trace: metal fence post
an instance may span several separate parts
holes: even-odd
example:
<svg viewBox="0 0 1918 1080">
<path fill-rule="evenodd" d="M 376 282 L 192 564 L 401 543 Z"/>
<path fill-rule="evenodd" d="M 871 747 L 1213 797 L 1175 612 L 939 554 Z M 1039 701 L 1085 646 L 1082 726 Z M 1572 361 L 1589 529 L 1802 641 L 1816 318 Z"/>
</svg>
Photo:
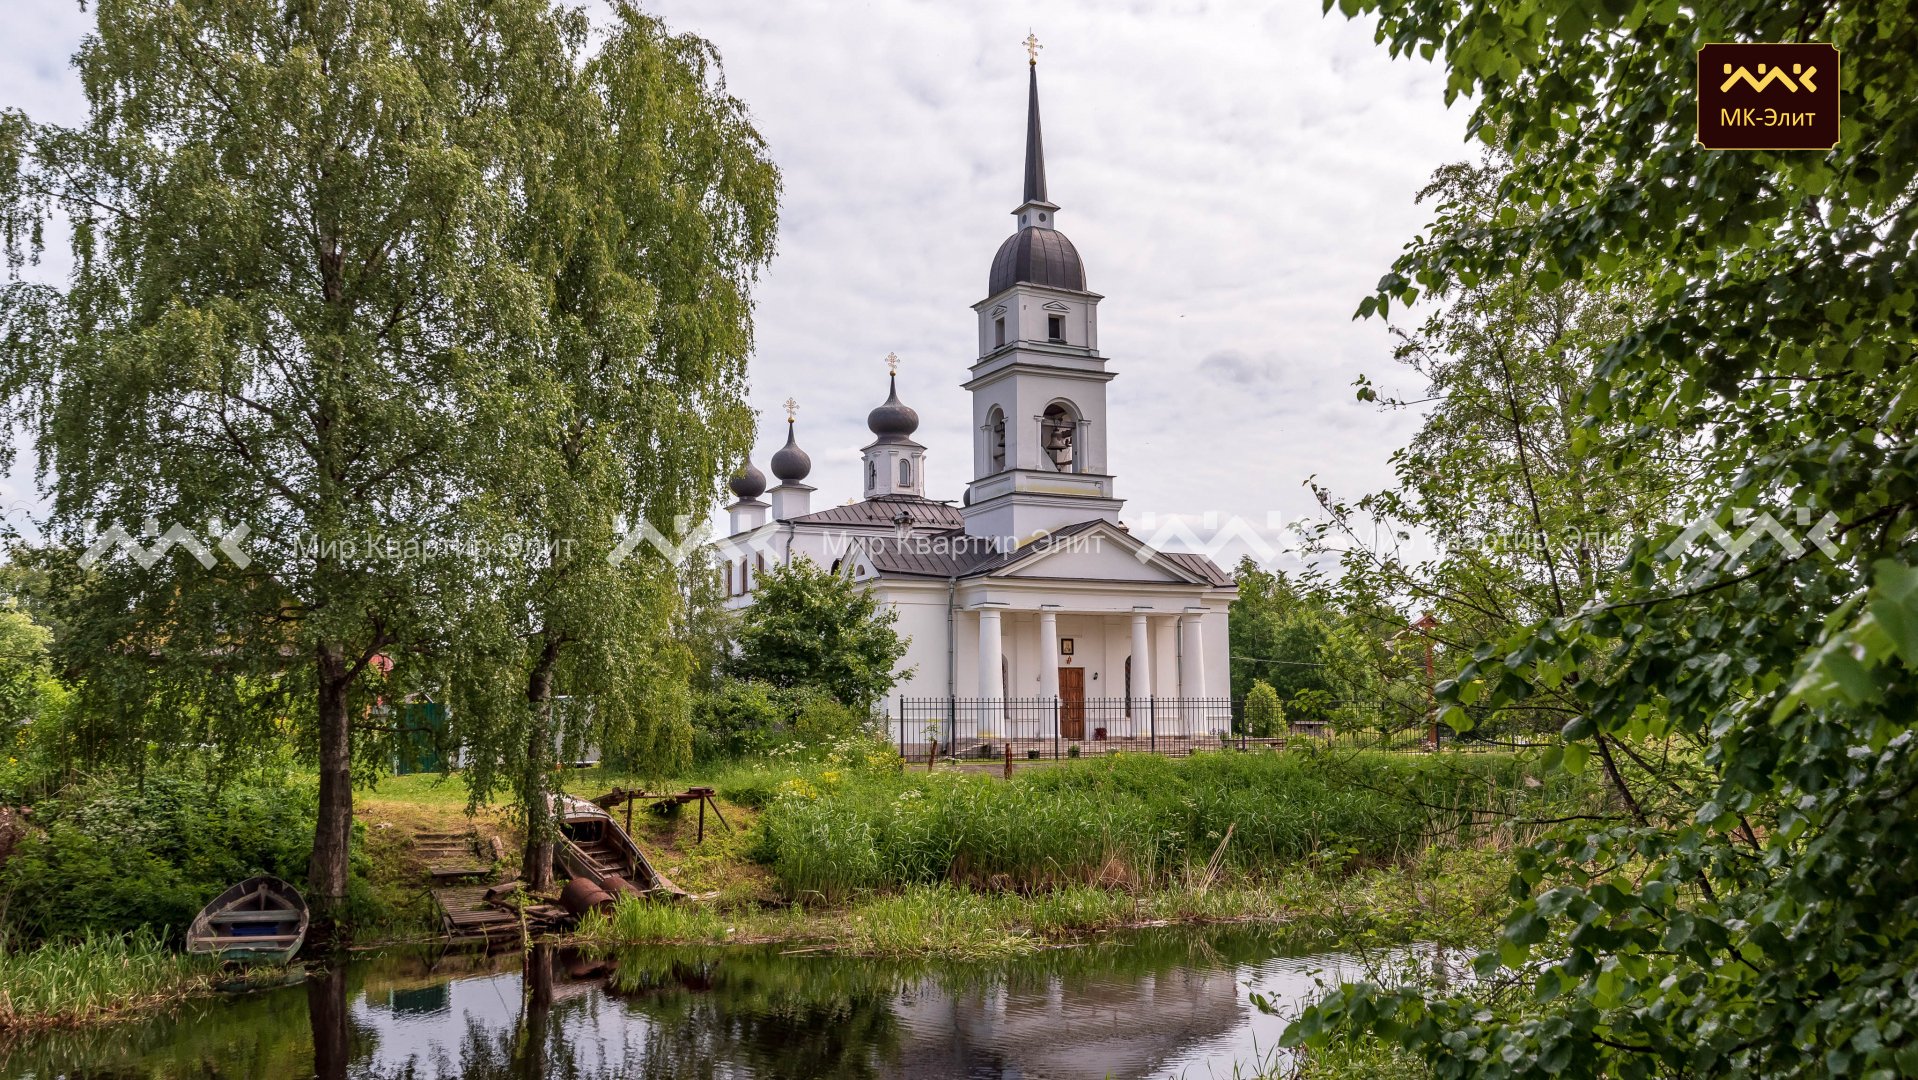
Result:
<svg viewBox="0 0 1918 1080">
<path fill-rule="evenodd" d="M 906 756 L 906 712 L 904 695 L 899 696 L 899 750 L 902 764 Z"/>
<path fill-rule="evenodd" d="M 1156 699 L 1148 697 L 1146 703 L 1148 716 L 1149 738 L 1149 749 L 1156 754 Z"/>
<path fill-rule="evenodd" d="M 1055 761 L 1060 760 L 1061 748 L 1061 728 L 1062 722 L 1061 699 L 1056 695 L 1053 701 L 1054 725 Z"/>
</svg>

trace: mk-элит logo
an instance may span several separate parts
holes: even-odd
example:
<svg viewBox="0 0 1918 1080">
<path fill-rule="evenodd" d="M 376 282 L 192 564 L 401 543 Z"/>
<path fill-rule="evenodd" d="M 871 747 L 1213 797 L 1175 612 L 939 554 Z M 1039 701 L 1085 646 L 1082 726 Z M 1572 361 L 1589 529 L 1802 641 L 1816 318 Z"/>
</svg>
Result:
<svg viewBox="0 0 1918 1080">
<path fill-rule="evenodd" d="M 1834 45 L 1813 44 L 1715 44 L 1703 46 L 1698 52 L 1697 142 L 1710 149 L 1823 150 L 1835 146 L 1839 137 L 1839 55 Z"/>
</svg>

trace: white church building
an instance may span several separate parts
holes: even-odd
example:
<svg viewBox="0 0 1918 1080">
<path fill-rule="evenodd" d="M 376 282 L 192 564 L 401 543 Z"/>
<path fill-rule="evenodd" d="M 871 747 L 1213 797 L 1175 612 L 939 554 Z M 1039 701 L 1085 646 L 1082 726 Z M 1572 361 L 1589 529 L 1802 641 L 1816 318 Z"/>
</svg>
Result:
<svg viewBox="0 0 1918 1080">
<path fill-rule="evenodd" d="M 1048 199 L 1034 63 L 1030 77 L 1023 199 L 1013 212 L 1017 226 L 992 259 L 986 298 L 974 304 L 979 350 L 963 384 L 972 401 L 972 478 L 958 503 L 928 497 L 917 413 L 898 398 L 896 368 L 888 398 L 867 417 L 873 440 L 863 448 L 861 501 L 819 510 L 811 508 L 810 457 L 800 448 L 790 405 L 786 443 L 769 462 L 776 487 L 750 461 L 731 482 L 730 536 L 716 546 L 723 588 L 732 608 L 752 604 L 757 579 L 769 566 L 803 557 L 863 584 L 898 613 L 897 629 L 910 643 L 886 711 L 902 743 L 937 742 L 954 752 L 1097 752 L 1122 746 L 1214 744 L 1231 727 L 1227 610 L 1237 591 L 1232 579 L 1205 556 L 1154 550 L 1128 533 L 1108 458 L 1107 384 L 1117 376 L 1099 349 L 1098 304 L 1075 246 L 1057 227 L 1058 206 Z"/>
</svg>

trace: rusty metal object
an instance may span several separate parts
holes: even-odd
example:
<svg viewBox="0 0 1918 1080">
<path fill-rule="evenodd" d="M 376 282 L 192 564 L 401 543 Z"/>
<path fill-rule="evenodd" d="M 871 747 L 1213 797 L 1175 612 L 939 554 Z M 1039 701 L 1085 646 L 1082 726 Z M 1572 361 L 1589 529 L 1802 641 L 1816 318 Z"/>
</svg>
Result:
<svg viewBox="0 0 1918 1080">
<path fill-rule="evenodd" d="M 622 876 L 616 875 L 609 875 L 604 882 L 605 890 L 614 898 L 624 896 L 641 897 L 645 895 L 644 891 Z"/>
<path fill-rule="evenodd" d="M 613 904 L 613 897 L 593 881 L 582 877 L 575 877 L 570 880 L 561 892 L 560 903 L 568 912 L 580 917 L 590 910 L 609 910 Z"/>
</svg>

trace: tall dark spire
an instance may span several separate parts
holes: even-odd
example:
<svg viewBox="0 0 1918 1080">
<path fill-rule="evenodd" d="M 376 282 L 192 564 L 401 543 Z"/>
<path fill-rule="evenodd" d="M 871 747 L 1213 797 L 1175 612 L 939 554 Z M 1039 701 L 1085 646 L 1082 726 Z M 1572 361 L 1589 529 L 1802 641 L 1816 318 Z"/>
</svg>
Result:
<svg viewBox="0 0 1918 1080">
<path fill-rule="evenodd" d="M 1024 186 L 1024 203 L 1048 202 L 1047 196 L 1036 72 L 1036 56 L 1029 62 L 1029 99 L 1026 144 Z"/>
</svg>

